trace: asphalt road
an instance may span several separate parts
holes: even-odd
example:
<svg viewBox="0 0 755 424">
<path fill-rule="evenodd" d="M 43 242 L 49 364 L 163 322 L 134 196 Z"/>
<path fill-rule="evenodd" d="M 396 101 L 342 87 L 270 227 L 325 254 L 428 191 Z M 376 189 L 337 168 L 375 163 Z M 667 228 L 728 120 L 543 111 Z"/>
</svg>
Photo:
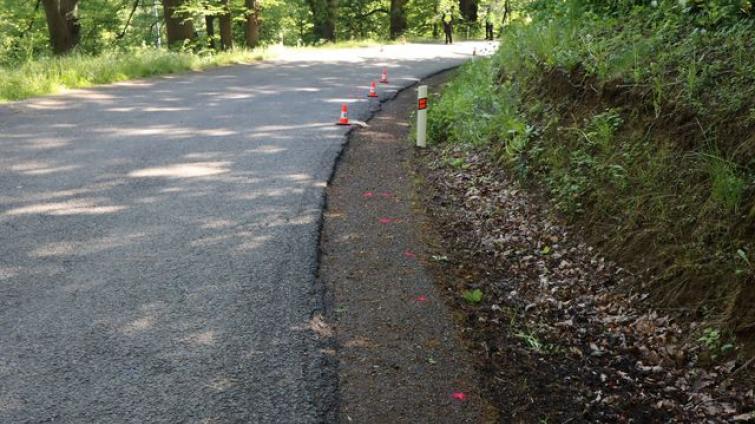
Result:
<svg viewBox="0 0 755 424">
<path fill-rule="evenodd" d="M 376 79 L 385 64 L 392 84 L 380 87 L 381 95 L 471 58 L 472 44 L 408 45 L 334 51 L 293 51 L 274 61 L 120 84 L 0 106 L 0 423 L 249 422 L 304 423 L 331 421 L 335 380 L 327 348 L 329 329 L 316 318 L 323 296 L 315 281 L 317 246 L 324 189 L 345 139 L 346 128 L 335 126 L 342 102 L 349 102 L 351 118 L 366 118 L 368 109 L 365 96 L 370 79 Z"/>
</svg>

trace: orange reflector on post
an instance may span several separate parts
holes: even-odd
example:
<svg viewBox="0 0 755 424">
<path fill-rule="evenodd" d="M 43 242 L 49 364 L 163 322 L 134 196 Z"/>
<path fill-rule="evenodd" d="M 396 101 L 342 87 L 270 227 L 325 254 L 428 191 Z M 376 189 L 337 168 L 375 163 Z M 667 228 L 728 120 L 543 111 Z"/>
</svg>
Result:
<svg viewBox="0 0 755 424">
<path fill-rule="evenodd" d="M 417 129 L 416 146 L 423 148 L 426 146 L 426 130 L 427 126 L 428 88 L 426 85 L 418 86 L 418 93 L 417 97 L 418 101 L 417 122 Z"/>
</svg>

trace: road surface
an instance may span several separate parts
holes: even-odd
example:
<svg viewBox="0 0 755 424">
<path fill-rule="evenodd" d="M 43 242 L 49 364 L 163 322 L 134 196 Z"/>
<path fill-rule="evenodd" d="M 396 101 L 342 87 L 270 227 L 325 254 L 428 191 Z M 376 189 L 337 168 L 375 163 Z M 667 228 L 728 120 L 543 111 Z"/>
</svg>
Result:
<svg viewBox="0 0 755 424">
<path fill-rule="evenodd" d="M 315 280 L 318 238 L 324 188 L 345 139 L 346 128 L 335 126 L 342 102 L 349 102 L 351 118 L 367 117 L 366 87 L 387 66 L 392 84 L 378 87 L 382 95 L 471 58 L 473 43 L 453 45 L 402 45 L 356 49 L 292 51 L 273 61 L 112 85 L 0 106 L 0 423 L 175 423 L 254 422 L 303 423 L 331 421 L 335 381 L 328 349 L 329 328 L 317 318 L 323 296 Z"/>
</svg>

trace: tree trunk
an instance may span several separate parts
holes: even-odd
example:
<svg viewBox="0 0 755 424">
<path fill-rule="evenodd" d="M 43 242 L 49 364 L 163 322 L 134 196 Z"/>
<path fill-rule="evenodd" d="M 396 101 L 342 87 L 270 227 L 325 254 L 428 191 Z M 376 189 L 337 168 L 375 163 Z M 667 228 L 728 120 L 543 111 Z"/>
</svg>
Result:
<svg viewBox="0 0 755 424">
<path fill-rule="evenodd" d="M 50 43 L 54 53 L 58 55 L 68 53 L 78 44 L 80 36 L 80 26 L 78 16 L 78 0 L 43 0 L 42 3 L 44 8 L 50 39 Z"/>
<path fill-rule="evenodd" d="M 227 12 L 219 16 L 220 33 L 221 41 L 221 49 L 226 50 L 233 48 L 232 23 L 232 19 L 230 11 L 228 8 L 228 0 L 223 0 L 222 3 Z"/>
<path fill-rule="evenodd" d="M 317 40 L 323 39 L 325 17 L 326 13 L 325 0 L 308 0 L 309 7 L 312 13 L 313 27 L 313 33 Z"/>
<path fill-rule="evenodd" d="M 326 39 L 324 40 L 335 42 L 336 38 L 335 34 L 336 30 L 337 7 L 338 5 L 337 0 L 308 0 L 308 3 L 312 12 L 313 20 L 313 31 L 317 39 Z"/>
<path fill-rule="evenodd" d="M 434 3 L 433 16 L 433 23 L 432 27 L 433 39 L 438 39 L 439 37 L 439 26 L 435 18 L 438 14 L 440 1 L 436 0 Z"/>
<path fill-rule="evenodd" d="M 162 0 L 164 11 L 168 45 L 171 46 L 182 44 L 186 40 L 191 40 L 194 35 L 194 30 L 192 21 L 187 19 L 191 18 L 182 13 L 175 12 L 175 9 L 183 4 L 184 0 Z"/>
<path fill-rule="evenodd" d="M 79 0 L 60 0 L 60 13 L 64 18 L 68 31 L 71 35 L 73 42 L 73 46 L 78 45 L 80 40 L 80 25 L 78 13 L 78 4 Z"/>
<path fill-rule="evenodd" d="M 259 8 L 256 0 L 245 0 L 245 5 L 248 10 L 246 12 L 246 31 L 245 35 L 246 45 L 250 48 L 258 47 L 259 41 Z"/>
<path fill-rule="evenodd" d="M 215 34 L 214 25 L 215 16 L 211 15 L 205 16 L 205 20 L 207 36 L 209 41 L 209 45 L 213 50 L 217 50 L 217 46 L 215 38 Z"/>
<path fill-rule="evenodd" d="M 478 16 L 478 7 L 477 0 L 459 0 L 459 4 L 460 12 L 466 24 L 472 24 L 476 23 Z"/>
<path fill-rule="evenodd" d="M 326 0 L 327 12 L 325 24 L 323 29 L 324 31 L 323 35 L 325 39 L 332 42 L 336 42 L 336 25 L 338 4 L 338 0 Z"/>
<path fill-rule="evenodd" d="M 390 38 L 394 40 L 403 34 L 407 28 L 407 23 L 406 14 L 404 8 L 406 0 L 391 0 L 390 5 Z"/>
</svg>

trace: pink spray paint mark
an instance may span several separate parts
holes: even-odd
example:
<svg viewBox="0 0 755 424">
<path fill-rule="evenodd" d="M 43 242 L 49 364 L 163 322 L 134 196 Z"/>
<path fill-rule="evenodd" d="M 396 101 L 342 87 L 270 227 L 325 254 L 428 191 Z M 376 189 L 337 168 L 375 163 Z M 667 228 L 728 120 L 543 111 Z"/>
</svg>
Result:
<svg viewBox="0 0 755 424">
<path fill-rule="evenodd" d="M 421 295 L 416 298 L 416 301 L 421 303 L 424 302 L 428 301 L 428 300 L 427 296 L 423 295 Z"/>
<path fill-rule="evenodd" d="M 466 400 L 466 394 L 462 392 L 455 392 L 451 394 L 451 397 L 456 400 L 462 401 Z"/>
<path fill-rule="evenodd" d="M 381 195 L 384 198 L 388 198 L 393 197 L 393 193 L 389 192 L 382 192 Z"/>
<path fill-rule="evenodd" d="M 393 218 L 386 217 L 382 218 L 378 218 L 380 223 L 386 225 L 384 224 L 399 223 L 401 220 L 398 218 Z"/>
<path fill-rule="evenodd" d="M 408 249 L 406 250 L 405 250 L 403 254 L 405 257 L 414 259 L 418 256 L 415 253 Z"/>
<path fill-rule="evenodd" d="M 369 191 L 365 192 L 361 195 L 365 198 L 369 198 L 373 197 L 374 193 Z"/>
</svg>

